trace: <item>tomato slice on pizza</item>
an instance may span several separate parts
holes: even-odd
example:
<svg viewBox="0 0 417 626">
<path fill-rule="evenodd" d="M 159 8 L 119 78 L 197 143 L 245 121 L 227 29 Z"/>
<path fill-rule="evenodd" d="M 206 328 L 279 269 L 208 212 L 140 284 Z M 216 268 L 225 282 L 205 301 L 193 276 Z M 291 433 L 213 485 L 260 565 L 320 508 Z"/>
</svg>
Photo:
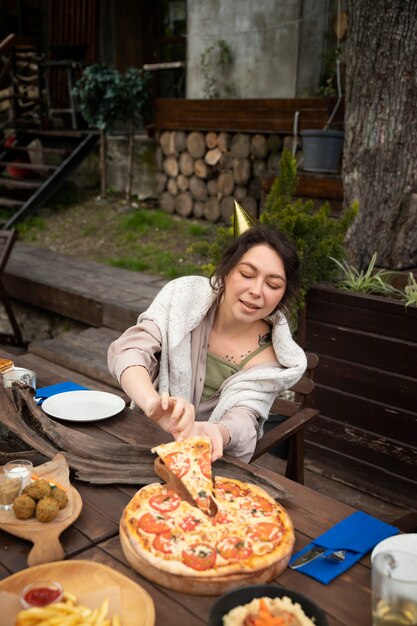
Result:
<svg viewBox="0 0 417 626">
<path fill-rule="evenodd" d="M 163 444 L 152 449 L 152 452 L 156 452 L 163 462 L 170 470 L 182 483 L 196 504 L 201 510 L 209 515 L 213 512 L 213 487 L 211 465 L 211 440 L 207 437 L 194 437 L 179 443 L 175 441 L 167 444 Z"/>
</svg>

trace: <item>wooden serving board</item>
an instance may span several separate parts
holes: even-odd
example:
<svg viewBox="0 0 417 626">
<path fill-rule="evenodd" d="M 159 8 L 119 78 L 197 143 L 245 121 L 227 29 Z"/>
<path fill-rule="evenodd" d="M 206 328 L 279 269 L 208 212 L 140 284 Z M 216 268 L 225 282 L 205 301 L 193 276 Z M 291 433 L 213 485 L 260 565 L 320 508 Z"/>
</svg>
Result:
<svg viewBox="0 0 417 626">
<path fill-rule="evenodd" d="M 10 511 L 10 522 L 6 522 L 0 523 L 0 529 L 16 536 L 32 542 L 33 546 L 28 556 L 27 562 L 29 566 L 62 560 L 65 556 L 64 550 L 59 540 L 61 533 L 75 521 L 81 513 L 82 507 L 82 500 L 80 495 L 74 487 L 70 486 L 72 501 L 72 513 L 63 520 L 59 522 L 59 517 L 51 522 L 45 523 L 34 521 L 33 518 L 26 520 L 18 520 L 12 511 Z"/>
<path fill-rule="evenodd" d="M 119 530 L 122 549 L 127 560 L 133 569 L 149 580 L 173 590 L 194 595 L 213 596 L 222 594 L 232 589 L 247 585 L 271 582 L 283 572 L 287 566 L 291 556 L 291 552 L 283 558 L 264 569 L 249 573 L 212 577 L 198 577 L 177 575 L 161 570 L 142 558 L 133 548 L 121 521 Z"/>
<path fill-rule="evenodd" d="M 103 564 L 84 560 L 70 560 L 40 565 L 23 570 L 0 581 L 0 591 L 5 591 L 19 596 L 22 590 L 27 584 L 39 581 L 54 580 L 60 582 L 66 591 L 74 594 L 78 597 L 94 592 L 98 592 L 117 587 L 120 591 L 121 619 L 123 626 L 153 626 L 155 622 L 155 613 L 154 604 L 150 596 L 141 586 L 117 571 Z"/>
</svg>

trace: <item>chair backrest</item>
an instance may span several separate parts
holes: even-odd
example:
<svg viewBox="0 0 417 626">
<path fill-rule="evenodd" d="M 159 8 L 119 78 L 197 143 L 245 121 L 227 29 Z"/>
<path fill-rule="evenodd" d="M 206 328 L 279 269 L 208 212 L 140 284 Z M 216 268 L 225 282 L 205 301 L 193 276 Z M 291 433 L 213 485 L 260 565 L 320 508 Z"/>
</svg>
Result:
<svg viewBox="0 0 417 626">
<path fill-rule="evenodd" d="M 0 230 L 0 278 L 2 275 L 4 270 L 11 252 L 16 239 L 17 234 L 15 230 L 11 229 L 12 230 Z"/>
<path fill-rule="evenodd" d="M 319 362 L 317 354 L 306 352 L 307 362 L 307 367 L 305 372 L 302 377 L 290 390 L 294 392 L 294 400 L 285 399 L 280 397 L 276 398 L 271 408 L 270 413 L 290 417 L 301 409 L 305 408 L 308 396 L 309 396 L 315 387 L 314 378 L 315 370 Z"/>
</svg>

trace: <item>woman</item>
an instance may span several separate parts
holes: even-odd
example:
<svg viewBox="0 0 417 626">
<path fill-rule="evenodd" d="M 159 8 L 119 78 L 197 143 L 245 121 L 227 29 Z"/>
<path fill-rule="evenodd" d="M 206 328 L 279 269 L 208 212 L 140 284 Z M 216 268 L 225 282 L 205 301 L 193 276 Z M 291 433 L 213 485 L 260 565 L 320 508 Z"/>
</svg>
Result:
<svg viewBox="0 0 417 626">
<path fill-rule="evenodd" d="M 108 356 L 109 369 L 135 404 L 149 417 L 180 441 L 188 437 L 203 434 L 211 437 L 214 461 L 222 456 L 223 449 L 244 461 L 250 460 L 276 394 L 292 386 L 304 373 L 307 364 L 304 352 L 293 340 L 287 323 L 281 309 L 296 296 L 299 262 L 294 246 L 282 235 L 269 227 L 258 225 L 251 228 L 234 240 L 210 280 L 200 276 L 190 276 L 173 280 L 164 287 L 147 310 L 139 316 L 137 325 L 130 328 L 110 346 Z"/>
</svg>

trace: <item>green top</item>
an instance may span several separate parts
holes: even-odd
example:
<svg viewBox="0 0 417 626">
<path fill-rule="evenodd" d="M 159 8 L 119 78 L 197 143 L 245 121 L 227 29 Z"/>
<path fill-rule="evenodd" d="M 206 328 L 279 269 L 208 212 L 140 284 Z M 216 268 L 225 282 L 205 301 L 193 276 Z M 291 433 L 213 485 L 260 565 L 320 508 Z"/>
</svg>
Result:
<svg viewBox="0 0 417 626">
<path fill-rule="evenodd" d="M 260 346 L 254 351 L 247 356 L 238 364 L 234 364 L 221 357 L 214 354 L 209 351 L 207 352 L 205 381 L 202 396 L 203 401 L 207 400 L 215 394 L 225 380 L 242 369 L 247 362 L 266 348 L 272 345 L 272 341 L 268 341 Z"/>
</svg>

